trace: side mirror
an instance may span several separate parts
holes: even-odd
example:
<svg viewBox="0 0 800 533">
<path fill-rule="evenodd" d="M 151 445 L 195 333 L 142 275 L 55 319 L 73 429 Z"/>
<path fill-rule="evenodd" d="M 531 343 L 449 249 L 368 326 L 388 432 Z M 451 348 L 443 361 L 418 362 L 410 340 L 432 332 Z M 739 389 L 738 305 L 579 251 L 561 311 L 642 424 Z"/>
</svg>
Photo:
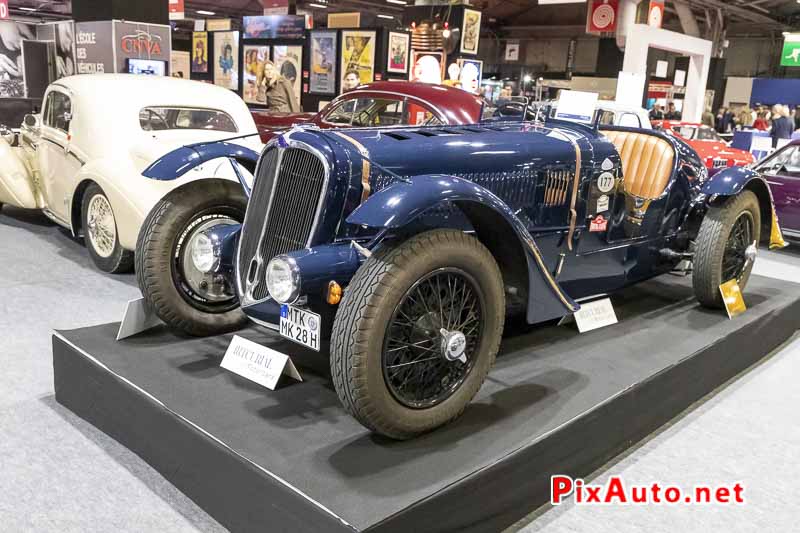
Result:
<svg viewBox="0 0 800 533">
<path fill-rule="evenodd" d="M 41 127 L 40 116 L 33 114 L 28 114 L 24 116 L 23 122 L 24 126 L 32 130 L 37 130 Z"/>
<path fill-rule="evenodd" d="M 16 143 L 16 133 L 14 132 L 4 124 L 0 124 L 0 138 L 7 142 L 10 146 L 14 146 Z"/>
</svg>

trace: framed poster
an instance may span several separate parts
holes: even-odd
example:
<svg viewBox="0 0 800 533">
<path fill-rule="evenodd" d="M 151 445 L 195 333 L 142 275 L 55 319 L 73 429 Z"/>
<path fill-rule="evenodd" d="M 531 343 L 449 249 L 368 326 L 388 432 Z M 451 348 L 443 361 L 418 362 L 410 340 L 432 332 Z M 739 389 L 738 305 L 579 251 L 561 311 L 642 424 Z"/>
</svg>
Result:
<svg viewBox="0 0 800 533">
<path fill-rule="evenodd" d="M 191 73 L 208 73 L 208 32 L 193 32 L 192 56 L 191 65 Z"/>
<path fill-rule="evenodd" d="M 337 32 L 333 31 L 318 31 L 310 33 L 310 93 L 332 95 L 336 93 L 336 72 Z"/>
<path fill-rule="evenodd" d="M 263 83 L 263 75 L 265 64 L 269 59 L 270 53 L 270 47 L 257 45 L 244 45 L 243 92 L 243 100 L 247 103 L 261 104 L 266 105 L 265 87 Z"/>
<path fill-rule="evenodd" d="M 410 35 L 405 33 L 389 32 L 388 56 L 387 67 L 388 72 L 404 74 L 408 73 L 408 65 L 410 42 Z"/>
<path fill-rule="evenodd" d="M 303 46 L 291 46 L 283 45 L 283 46 L 273 46 L 273 62 L 282 76 L 291 82 L 297 101 L 301 102 L 301 81 Z"/>
<path fill-rule="evenodd" d="M 190 79 L 190 70 L 191 56 L 189 52 L 179 51 L 172 50 L 171 55 L 170 68 L 169 72 L 172 77 L 187 79 Z"/>
<path fill-rule="evenodd" d="M 376 31 L 343 30 L 342 34 L 341 77 L 342 77 L 341 92 L 349 91 L 361 84 L 373 82 L 374 76 Z"/>
<path fill-rule="evenodd" d="M 467 59 L 462 58 L 457 61 L 460 68 L 459 80 L 462 89 L 473 94 L 480 94 L 480 90 L 482 77 L 483 61 L 479 60 Z"/>
<path fill-rule="evenodd" d="M 216 32 L 214 36 L 214 84 L 233 90 L 238 90 L 238 67 L 239 45 L 239 33 L 232 31 L 230 32 Z"/>
<path fill-rule="evenodd" d="M 465 8 L 460 49 L 460 53 L 473 54 L 477 54 L 480 34 L 482 12 Z"/>
<path fill-rule="evenodd" d="M 0 25 L 0 33 L 2 37 L 0 49 L 0 97 L 25 97 L 24 68 L 22 50 L 22 40 L 36 40 L 36 31 L 34 25 L 10 20 L 1 20 Z"/>
<path fill-rule="evenodd" d="M 411 81 L 434 84 L 441 84 L 444 78 L 444 72 L 445 56 L 444 52 L 431 52 L 412 50 L 412 66 L 410 78 Z"/>
</svg>

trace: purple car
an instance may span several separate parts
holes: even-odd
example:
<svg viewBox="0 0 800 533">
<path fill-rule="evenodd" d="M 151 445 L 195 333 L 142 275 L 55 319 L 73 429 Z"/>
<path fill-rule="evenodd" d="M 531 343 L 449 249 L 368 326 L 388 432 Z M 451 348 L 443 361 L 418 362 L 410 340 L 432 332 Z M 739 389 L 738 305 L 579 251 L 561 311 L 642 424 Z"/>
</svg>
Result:
<svg viewBox="0 0 800 533">
<path fill-rule="evenodd" d="M 755 166 L 756 170 L 762 173 L 767 179 L 772 191 L 776 210 L 785 234 L 795 238 L 800 238 L 800 140 L 794 140 Z"/>
</svg>

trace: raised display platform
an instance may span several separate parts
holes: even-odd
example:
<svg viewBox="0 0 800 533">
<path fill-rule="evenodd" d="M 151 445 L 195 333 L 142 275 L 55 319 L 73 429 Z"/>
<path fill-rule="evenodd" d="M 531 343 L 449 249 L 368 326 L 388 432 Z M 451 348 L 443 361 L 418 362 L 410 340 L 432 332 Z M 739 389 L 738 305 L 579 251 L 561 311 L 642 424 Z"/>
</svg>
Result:
<svg viewBox="0 0 800 533">
<path fill-rule="evenodd" d="M 185 339 L 162 329 L 116 343 L 117 323 L 54 334 L 53 357 L 56 399 L 139 455 L 222 524 L 233 531 L 400 531 L 499 531 L 549 500 L 549 476 L 558 473 L 584 477 L 682 411 L 689 405 L 761 359 L 794 334 L 800 323 L 800 285 L 754 276 L 745 294 L 749 311 L 735 320 L 697 306 L 688 280 L 667 276 L 623 291 L 613 297 L 620 324 L 580 335 L 573 326 L 508 326 L 496 365 L 475 400 L 456 423 L 409 442 L 396 442 L 371 435 L 342 410 L 327 374 L 327 356 L 309 353 L 260 330 L 247 330 L 241 335 L 291 354 L 306 379 L 270 392 L 218 367 L 230 338 Z"/>
</svg>

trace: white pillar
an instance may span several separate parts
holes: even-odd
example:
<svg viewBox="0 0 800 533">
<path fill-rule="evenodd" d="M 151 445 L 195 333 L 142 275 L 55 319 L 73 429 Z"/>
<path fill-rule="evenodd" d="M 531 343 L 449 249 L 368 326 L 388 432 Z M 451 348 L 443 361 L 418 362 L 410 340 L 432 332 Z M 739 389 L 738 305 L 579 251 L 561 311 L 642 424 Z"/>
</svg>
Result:
<svg viewBox="0 0 800 533">
<path fill-rule="evenodd" d="M 623 67 L 623 71 L 632 75 L 646 76 L 647 71 L 647 57 L 649 48 L 655 48 L 685 56 L 689 56 L 690 60 L 687 76 L 686 91 L 683 110 L 683 119 L 687 121 L 700 122 L 705 101 L 705 92 L 710 64 L 711 54 L 713 43 L 710 41 L 642 24 L 636 24 L 631 27 L 628 32 Z M 636 105 L 641 105 L 642 92 Z"/>
</svg>

